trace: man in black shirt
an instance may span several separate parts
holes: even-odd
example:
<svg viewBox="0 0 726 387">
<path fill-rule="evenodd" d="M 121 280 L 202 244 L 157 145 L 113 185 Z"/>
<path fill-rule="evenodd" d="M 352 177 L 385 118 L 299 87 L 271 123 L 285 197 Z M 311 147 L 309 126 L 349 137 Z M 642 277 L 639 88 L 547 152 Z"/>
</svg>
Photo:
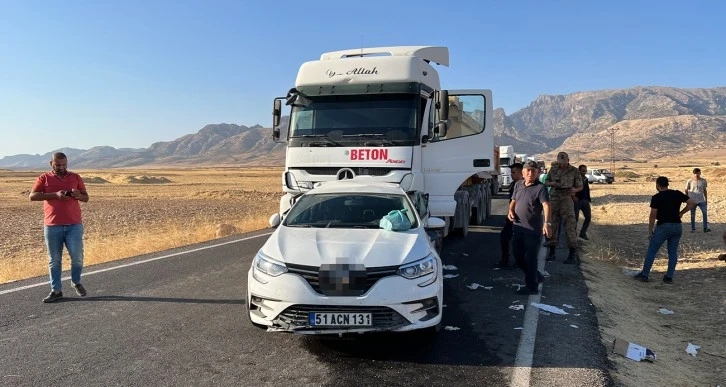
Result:
<svg viewBox="0 0 726 387">
<path fill-rule="evenodd" d="M 579 237 L 583 239 L 588 240 L 586 233 L 591 221 L 591 200 L 589 182 L 586 176 L 587 170 L 587 165 L 580 165 L 578 168 L 582 177 L 583 187 L 582 191 L 575 193 L 578 200 L 575 204 L 575 218 L 577 223 L 579 220 L 579 213 L 582 212 L 584 220 L 579 233 Z"/>
<path fill-rule="evenodd" d="M 545 279 L 538 271 L 537 260 L 543 234 L 549 238 L 552 234 L 552 226 L 550 218 L 550 201 L 547 187 L 538 180 L 539 168 L 536 162 L 530 160 L 523 164 L 523 179 L 515 184 L 512 198 L 509 205 L 508 219 L 513 222 L 513 236 L 512 240 L 513 252 L 516 261 L 525 273 L 525 287 L 518 290 L 518 294 L 528 295 L 538 293 L 538 285 Z"/>
<path fill-rule="evenodd" d="M 667 177 L 661 176 L 656 179 L 656 189 L 658 193 L 652 196 L 650 204 L 649 229 L 649 236 L 650 242 L 647 250 L 643 268 L 634 278 L 646 282 L 649 278 L 649 274 L 656 255 L 663 244 L 667 241 L 668 261 L 668 269 L 662 280 L 666 283 L 672 283 L 676 265 L 679 242 L 682 234 L 682 226 L 681 217 L 695 207 L 695 201 L 680 191 L 668 189 L 669 182 Z M 681 203 L 686 203 L 685 207 L 680 211 Z"/>
<path fill-rule="evenodd" d="M 507 268 L 509 267 L 510 253 L 510 245 L 513 233 L 513 224 L 509 219 L 505 219 L 505 223 L 500 233 L 501 258 L 496 267 Z M 509 187 L 509 200 L 511 201 L 516 182 L 522 179 L 522 163 L 515 163 L 510 166 L 512 182 Z"/>
</svg>

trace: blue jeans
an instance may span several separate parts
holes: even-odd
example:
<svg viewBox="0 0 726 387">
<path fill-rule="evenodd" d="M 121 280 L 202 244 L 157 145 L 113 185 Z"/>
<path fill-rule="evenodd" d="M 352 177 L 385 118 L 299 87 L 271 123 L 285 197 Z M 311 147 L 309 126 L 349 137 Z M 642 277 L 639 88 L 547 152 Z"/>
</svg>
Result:
<svg viewBox="0 0 726 387">
<path fill-rule="evenodd" d="M 642 272 L 644 276 L 648 277 L 656 255 L 663 244 L 667 242 L 668 262 L 667 277 L 673 278 L 677 262 L 678 248 L 683 231 L 681 223 L 667 223 L 656 226 L 655 228 L 648 247 Z"/>
<path fill-rule="evenodd" d="M 71 280 L 73 284 L 79 284 L 81 280 L 81 274 L 83 266 L 83 224 L 73 224 L 75 225 L 51 226 L 44 226 L 44 234 L 49 260 L 49 268 L 51 289 L 54 291 L 61 291 L 62 258 L 63 246 L 65 245 L 71 260 Z"/>
<path fill-rule="evenodd" d="M 698 203 L 695 207 L 690 210 L 691 218 L 691 230 L 695 230 L 695 226 L 696 208 L 700 208 L 702 216 L 703 224 L 703 228 L 705 231 L 708 227 L 707 204 L 707 202 L 703 201 L 705 202 Z"/>
<path fill-rule="evenodd" d="M 542 239 L 541 235 L 534 233 L 519 232 L 515 226 L 512 241 L 512 250 L 515 260 L 518 264 L 525 274 L 525 283 L 527 288 L 534 291 L 538 291 L 538 257 Z"/>
</svg>

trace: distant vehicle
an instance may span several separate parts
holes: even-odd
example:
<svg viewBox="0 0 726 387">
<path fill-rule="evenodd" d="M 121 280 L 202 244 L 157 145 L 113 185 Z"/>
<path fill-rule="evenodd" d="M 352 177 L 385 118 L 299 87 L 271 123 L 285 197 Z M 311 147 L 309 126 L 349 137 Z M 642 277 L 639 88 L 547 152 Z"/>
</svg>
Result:
<svg viewBox="0 0 726 387">
<path fill-rule="evenodd" d="M 614 178 L 612 174 L 606 170 L 602 169 L 588 169 L 586 175 L 586 179 L 587 177 L 589 183 L 610 184 L 614 182 Z"/>
<path fill-rule="evenodd" d="M 253 325 L 266 330 L 302 334 L 335 334 L 386 331 L 396 332 L 422 330 L 434 336 L 440 330 L 443 306 L 443 283 L 442 262 L 426 229 L 442 229 L 446 224 L 443 219 L 429 216 L 428 194 L 413 195 L 403 190 L 398 184 L 369 181 L 344 180 L 324 183 L 300 196 L 283 219 L 276 213 L 270 219 L 270 225 L 277 228 L 256 254 L 248 274 L 247 298 L 248 314 Z M 388 231 L 381 219 L 391 214 L 400 216 L 398 226 Z"/>
</svg>

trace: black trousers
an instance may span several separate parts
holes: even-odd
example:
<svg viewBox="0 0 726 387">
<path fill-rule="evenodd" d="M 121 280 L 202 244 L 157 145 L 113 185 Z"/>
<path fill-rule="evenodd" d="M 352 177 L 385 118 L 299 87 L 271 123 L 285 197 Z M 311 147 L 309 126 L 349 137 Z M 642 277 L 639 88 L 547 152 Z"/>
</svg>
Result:
<svg viewBox="0 0 726 387">
<path fill-rule="evenodd" d="M 512 239 L 513 233 L 513 222 L 506 220 L 504 225 L 500 233 L 500 243 L 502 255 L 501 256 L 501 262 L 505 262 L 508 263 L 510 255 L 510 243 Z"/>
<path fill-rule="evenodd" d="M 531 233 L 515 232 L 512 239 L 513 253 L 515 260 L 520 266 L 524 272 L 525 276 L 525 285 L 531 290 L 538 291 L 538 264 L 537 260 L 541 244 L 541 235 Z"/>
</svg>

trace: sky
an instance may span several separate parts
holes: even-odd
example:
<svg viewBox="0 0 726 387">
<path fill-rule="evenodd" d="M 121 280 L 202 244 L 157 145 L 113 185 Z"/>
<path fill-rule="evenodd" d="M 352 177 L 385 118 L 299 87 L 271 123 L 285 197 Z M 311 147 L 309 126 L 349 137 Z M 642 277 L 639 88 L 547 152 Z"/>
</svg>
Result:
<svg viewBox="0 0 726 387">
<path fill-rule="evenodd" d="M 155 142 L 173 140 L 213 123 L 271 126 L 272 101 L 292 88 L 301 63 L 318 59 L 323 52 L 362 47 L 424 45 L 449 47 L 450 67 L 438 67 L 443 89 L 492 89 L 494 107 L 503 107 L 508 115 L 526 106 L 539 95 L 640 86 L 703 87 L 726 86 L 726 50 L 722 50 L 726 36 L 726 2 L 702 0 L 689 2 L 661 1 L 502 0 L 416 1 L 270 1 L 211 0 L 38 1 L 0 0 L 0 157 L 19 154 L 41 154 L 64 147 L 87 149 L 103 145 L 119 148 L 146 148 Z"/>
</svg>

